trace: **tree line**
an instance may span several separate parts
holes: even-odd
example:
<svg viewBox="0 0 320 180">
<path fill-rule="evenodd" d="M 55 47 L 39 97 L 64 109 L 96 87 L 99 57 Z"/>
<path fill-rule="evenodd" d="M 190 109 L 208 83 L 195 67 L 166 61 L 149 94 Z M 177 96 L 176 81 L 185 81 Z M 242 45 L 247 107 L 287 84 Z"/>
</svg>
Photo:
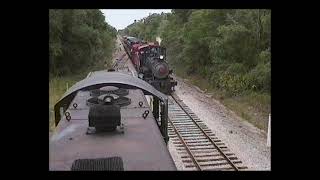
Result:
<svg viewBox="0 0 320 180">
<path fill-rule="evenodd" d="M 103 67 L 104 64 L 111 63 L 109 57 L 111 56 L 114 45 L 114 41 L 117 34 L 117 30 L 105 22 L 105 17 L 100 10 L 61 10 L 49 9 L 49 73 L 50 77 L 63 76 L 70 74 L 78 73 L 90 67 L 97 66 Z"/>
<path fill-rule="evenodd" d="M 170 64 L 175 68 L 180 69 L 188 75 L 199 75 L 204 78 L 214 87 L 225 91 L 232 95 L 238 95 L 242 93 L 250 91 L 261 92 L 270 94 L 271 86 L 271 10 L 264 10 L 260 9 L 254 10 L 237 9 L 201 10 L 172 9 L 172 13 L 153 14 L 130 25 L 121 32 L 124 35 L 135 36 L 147 41 L 155 41 L 156 37 L 160 36 L 162 40 L 161 44 L 167 48 L 167 58 Z"/>
</svg>

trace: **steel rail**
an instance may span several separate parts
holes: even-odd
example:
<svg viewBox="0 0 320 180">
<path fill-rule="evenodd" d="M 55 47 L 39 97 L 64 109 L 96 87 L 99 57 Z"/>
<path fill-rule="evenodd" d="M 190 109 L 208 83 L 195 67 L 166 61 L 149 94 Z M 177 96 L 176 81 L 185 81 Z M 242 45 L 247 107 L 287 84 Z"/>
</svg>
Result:
<svg viewBox="0 0 320 180">
<path fill-rule="evenodd" d="M 180 99 L 176 97 L 175 93 L 174 92 L 171 96 L 180 107 L 195 124 L 201 131 L 206 137 L 215 147 L 219 152 L 227 161 L 236 171 L 239 171 L 238 167 L 233 164 L 232 162 L 222 151 L 210 137 L 200 126 L 193 118 L 184 108 L 180 103 L 179 101 L 181 101 Z"/>
<path fill-rule="evenodd" d="M 191 160 L 193 161 L 196 166 L 198 170 L 202 171 L 202 169 L 200 165 L 195 158 L 195 157 L 184 140 L 183 139 L 179 132 L 178 131 L 173 123 L 170 119 L 169 117 L 169 121 L 175 132 L 183 144 L 184 144 L 187 151 L 190 156 Z"/>
</svg>

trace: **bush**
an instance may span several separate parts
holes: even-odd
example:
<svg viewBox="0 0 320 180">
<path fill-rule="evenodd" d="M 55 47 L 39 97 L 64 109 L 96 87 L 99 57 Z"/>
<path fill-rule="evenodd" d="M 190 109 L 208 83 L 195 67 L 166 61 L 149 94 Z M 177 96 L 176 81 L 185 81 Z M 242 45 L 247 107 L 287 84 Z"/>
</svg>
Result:
<svg viewBox="0 0 320 180">
<path fill-rule="evenodd" d="M 233 63 L 235 64 L 230 64 L 226 71 L 227 73 L 235 75 L 239 74 L 243 74 L 246 73 L 248 68 L 243 65 L 244 64 L 238 63 Z"/>
<path fill-rule="evenodd" d="M 247 78 L 252 89 L 261 91 L 270 92 L 271 90 L 271 70 L 270 63 L 265 63 L 267 64 L 261 63 L 259 64 L 247 74 Z"/>
<path fill-rule="evenodd" d="M 100 10 L 49 10 L 49 73 L 54 76 L 61 76 L 75 73 L 79 73 L 94 65 L 98 65 L 103 66 L 103 62 L 110 56 L 114 45 L 114 41 L 117 32 L 116 29 L 110 26 L 105 22 L 105 18 Z"/>
</svg>

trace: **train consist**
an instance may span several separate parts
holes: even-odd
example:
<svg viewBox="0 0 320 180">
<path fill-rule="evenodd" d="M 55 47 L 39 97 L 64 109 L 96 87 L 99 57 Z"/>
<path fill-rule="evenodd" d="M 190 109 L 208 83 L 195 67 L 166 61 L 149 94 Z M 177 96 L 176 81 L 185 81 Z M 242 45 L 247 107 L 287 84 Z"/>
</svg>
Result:
<svg viewBox="0 0 320 180">
<path fill-rule="evenodd" d="M 172 74 L 172 70 L 170 70 L 167 62 L 166 61 L 166 49 L 158 44 L 157 42 L 151 43 L 145 42 L 135 37 L 124 36 L 123 41 L 124 47 L 139 75 L 139 77 L 153 86 L 160 91 L 166 94 L 171 94 L 174 90 L 174 88 L 177 84 L 170 75 Z"/>
<path fill-rule="evenodd" d="M 56 128 L 49 141 L 49 170 L 58 170 L 87 171 L 160 170 L 170 171 L 178 170 L 167 147 L 170 138 L 185 165 L 186 170 L 239 170 L 241 162 L 229 150 L 183 102 L 173 92 L 173 87 L 177 84 L 170 76 L 170 71 L 165 59 L 165 48 L 155 43 L 147 43 L 132 37 L 126 37 L 124 46 L 131 58 L 131 62 L 123 55 L 115 61 L 114 69 L 106 71 L 97 71 L 89 73 L 87 77 L 71 87 L 54 106 Z"/>
<path fill-rule="evenodd" d="M 49 141 L 49 170 L 71 170 L 75 171 L 84 170 L 113 170 L 117 171 L 128 170 L 176 170 L 174 162 L 167 148 L 168 136 L 168 99 L 166 95 L 157 90 L 150 84 L 140 79 L 122 72 L 97 71 L 89 74 L 87 77 L 70 88 L 57 103 L 54 108 L 56 129 Z M 145 95 L 153 97 L 153 102 L 149 105 Z"/>
<path fill-rule="evenodd" d="M 177 170 L 174 162 L 167 147 L 169 139 L 168 130 L 168 99 L 167 95 L 159 91 L 156 87 L 162 89 L 166 87 L 161 85 L 157 86 L 135 76 L 135 67 L 132 72 L 128 67 L 123 69 L 119 68 L 124 61 L 122 56 L 115 64 L 117 71 L 113 69 L 92 72 L 84 79 L 78 82 L 70 88 L 54 106 L 55 116 L 55 131 L 49 140 L 49 170 L 56 170 L 88 171 L 103 170 L 111 171 L 134 170 Z M 148 56 L 150 63 L 155 64 L 155 69 L 150 69 L 158 78 L 165 78 L 162 68 L 169 69 L 166 63 L 160 63 L 160 67 L 156 62 Z M 160 74 L 155 73 L 156 68 L 160 68 Z M 145 73 L 145 78 L 150 74 Z M 129 63 L 132 67 L 130 60 Z"/>
</svg>

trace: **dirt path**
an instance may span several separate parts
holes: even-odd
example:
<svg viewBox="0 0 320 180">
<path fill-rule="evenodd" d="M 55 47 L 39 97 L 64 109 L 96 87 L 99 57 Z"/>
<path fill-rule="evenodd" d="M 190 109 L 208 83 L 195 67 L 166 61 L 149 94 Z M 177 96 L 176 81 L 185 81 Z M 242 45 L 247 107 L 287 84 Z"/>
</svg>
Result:
<svg viewBox="0 0 320 180">
<path fill-rule="evenodd" d="M 126 53 L 125 52 L 123 48 L 122 44 L 120 40 L 120 38 L 118 35 L 115 42 L 116 43 L 115 46 L 115 51 L 113 52 L 112 59 L 113 64 L 116 60 L 117 59 L 122 56 L 122 54 Z"/>
<path fill-rule="evenodd" d="M 271 170 L 271 149 L 266 146 L 267 139 L 266 138 L 266 133 L 255 127 L 249 123 L 243 120 L 234 113 L 226 108 L 218 101 L 203 92 L 195 86 L 184 83 L 183 79 L 176 77 L 178 84 L 176 88 L 176 93 L 197 116 L 207 124 L 217 136 L 221 140 L 226 143 L 227 147 L 238 156 L 250 170 Z"/>
</svg>

